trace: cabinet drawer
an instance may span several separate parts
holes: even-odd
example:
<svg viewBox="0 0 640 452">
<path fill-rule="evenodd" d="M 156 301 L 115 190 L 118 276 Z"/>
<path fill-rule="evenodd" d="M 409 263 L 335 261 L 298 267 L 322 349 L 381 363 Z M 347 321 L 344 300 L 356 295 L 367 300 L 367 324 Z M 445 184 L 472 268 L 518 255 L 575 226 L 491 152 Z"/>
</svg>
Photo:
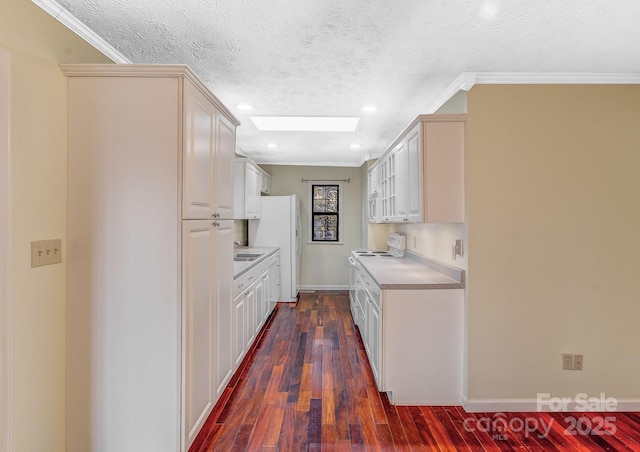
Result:
<svg viewBox="0 0 640 452">
<path fill-rule="evenodd" d="M 249 272 L 235 279 L 234 278 L 233 287 L 233 297 L 236 297 L 244 291 L 249 288 L 250 284 L 249 279 Z"/>
<path fill-rule="evenodd" d="M 256 265 L 238 278 L 234 279 L 233 288 L 233 294 L 234 298 L 246 290 L 260 278 L 264 273 L 268 272 L 269 268 L 269 259 L 265 259 Z"/>
<path fill-rule="evenodd" d="M 364 278 L 363 278 L 366 290 L 370 295 L 373 300 L 376 304 L 379 309 L 380 306 L 380 296 L 381 292 L 380 289 L 371 276 L 364 270 Z"/>
</svg>

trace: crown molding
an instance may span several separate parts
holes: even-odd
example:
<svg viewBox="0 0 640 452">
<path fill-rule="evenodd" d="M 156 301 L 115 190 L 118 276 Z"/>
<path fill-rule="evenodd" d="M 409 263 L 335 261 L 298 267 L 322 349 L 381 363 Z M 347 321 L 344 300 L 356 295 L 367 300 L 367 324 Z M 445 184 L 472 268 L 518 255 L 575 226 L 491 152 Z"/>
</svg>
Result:
<svg viewBox="0 0 640 452">
<path fill-rule="evenodd" d="M 461 91 L 469 91 L 475 84 L 530 84 L 534 85 L 547 84 L 640 84 L 640 73 L 545 73 L 515 72 L 462 72 L 427 109 L 427 114 L 434 113 L 456 94 Z"/>
<path fill-rule="evenodd" d="M 467 91 L 475 84 L 640 84 L 640 73 L 526 73 L 498 72 L 478 72 L 474 73 L 462 73 L 470 83 Z"/>
<path fill-rule="evenodd" d="M 38 6 L 87 42 L 113 61 L 113 62 L 123 64 L 131 63 L 131 61 L 119 52 L 112 46 L 103 39 L 54 0 L 32 0 L 32 2 Z"/>
<path fill-rule="evenodd" d="M 283 166 L 295 166 L 318 167 L 346 167 L 357 168 L 363 166 L 358 162 L 280 162 L 260 161 L 256 160 L 256 164 L 260 165 Z"/>
</svg>

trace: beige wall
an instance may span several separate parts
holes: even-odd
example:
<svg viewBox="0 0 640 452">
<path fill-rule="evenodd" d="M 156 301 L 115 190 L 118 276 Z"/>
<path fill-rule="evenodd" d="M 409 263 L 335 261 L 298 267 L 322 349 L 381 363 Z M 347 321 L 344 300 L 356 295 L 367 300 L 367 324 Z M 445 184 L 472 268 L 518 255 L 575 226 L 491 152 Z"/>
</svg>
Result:
<svg viewBox="0 0 640 452">
<path fill-rule="evenodd" d="M 596 397 L 603 391 L 610 397 L 639 399 L 640 357 L 636 350 L 640 339 L 637 273 L 640 268 L 640 176 L 640 86 L 484 86 L 475 86 L 468 95 L 466 147 L 468 222 L 468 397 L 475 400 L 534 398 L 539 391 L 572 398 L 581 391 Z M 561 353 L 584 353 L 583 372 L 561 370 Z"/>
<path fill-rule="evenodd" d="M 302 223 L 301 282 L 302 289 L 325 288 L 348 288 L 348 273 L 347 258 L 350 249 L 361 248 L 361 223 L 362 219 L 361 180 L 361 168 L 341 167 L 259 165 L 272 176 L 271 195 L 278 195 L 296 194 L 302 201 L 301 219 Z M 309 179 L 329 180 L 334 179 L 351 179 L 350 183 L 344 183 L 343 203 L 343 244 L 307 244 L 308 211 L 308 184 L 300 182 L 302 178 Z"/>
<path fill-rule="evenodd" d="M 12 225 L 12 313 L 10 410 L 13 451 L 65 451 L 65 357 L 66 263 L 60 264 L 37 268 L 30 268 L 30 241 L 59 237 L 66 244 L 66 81 L 57 65 L 62 62 L 109 62 L 103 56 L 32 3 L 24 0 L 3 0 L 0 4 L 0 46 L 11 54 L 11 91 Z"/>
</svg>

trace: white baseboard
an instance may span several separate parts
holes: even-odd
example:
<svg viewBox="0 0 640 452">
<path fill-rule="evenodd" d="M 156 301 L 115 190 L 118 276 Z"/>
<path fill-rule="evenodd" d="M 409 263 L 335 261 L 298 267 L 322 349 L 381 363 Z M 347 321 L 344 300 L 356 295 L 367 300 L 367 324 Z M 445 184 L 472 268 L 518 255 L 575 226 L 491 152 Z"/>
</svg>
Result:
<svg viewBox="0 0 640 452">
<path fill-rule="evenodd" d="M 349 290 L 349 285 L 302 285 L 298 287 L 300 292 L 309 291 L 345 291 Z"/>
<path fill-rule="evenodd" d="M 540 411 L 569 412 L 583 412 L 588 411 L 601 412 L 608 411 L 631 412 L 640 411 L 640 399 L 622 399 L 610 397 L 605 397 L 600 395 L 584 397 L 580 399 L 573 397 L 565 397 L 561 402 L 560 397 L 556 397 L 552 395 L 551 403 L 541 403 L 539 408 L 537 399 L 468 399 L 463 396 L 463 406 L 466 412 L 536 412 Z M 606 409 L 607 406 L 612 409 Z"/>
</svg>

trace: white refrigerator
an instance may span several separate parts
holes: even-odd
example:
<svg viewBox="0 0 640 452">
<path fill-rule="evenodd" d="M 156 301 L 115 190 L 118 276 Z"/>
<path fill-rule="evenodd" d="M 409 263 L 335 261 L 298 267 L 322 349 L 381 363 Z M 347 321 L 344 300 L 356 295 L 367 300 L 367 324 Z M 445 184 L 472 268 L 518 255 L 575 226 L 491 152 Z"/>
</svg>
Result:
<svg viewBox="0 0 640 452">
<path fill-rule="evenodd" d="M 262 196 L 260 218 L 256 220 L 249 220 L 249 246 L 258 247 L 276 247 L 280 248 L 281 282 L 281 296 L 279 301 L 292 302 L 297 301 L 298 288 L 300 281 L 301 224 L 299 207 L 296 195 L 286 196 Z"/>
</svg>

